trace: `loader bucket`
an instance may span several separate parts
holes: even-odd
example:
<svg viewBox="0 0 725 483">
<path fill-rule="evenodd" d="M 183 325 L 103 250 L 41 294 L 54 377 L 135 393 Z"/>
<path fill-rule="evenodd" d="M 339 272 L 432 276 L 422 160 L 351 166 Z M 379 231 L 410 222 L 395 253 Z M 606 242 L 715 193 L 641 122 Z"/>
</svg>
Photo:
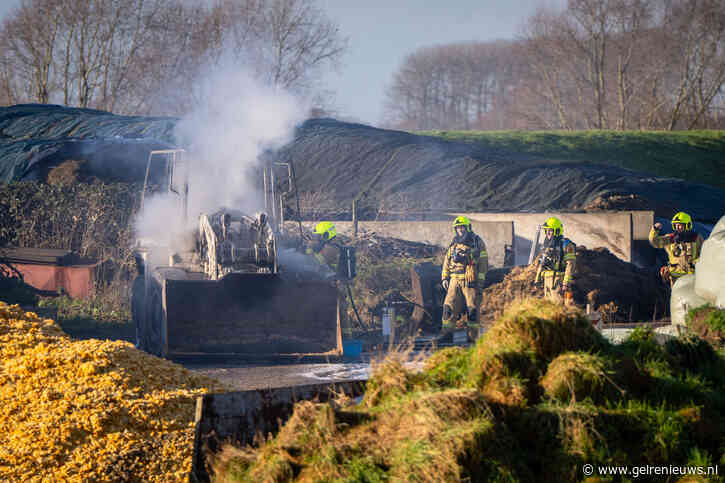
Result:
<svg viewBox="0 0 725 483">
<path fill-rule="evenodd" d="M 284 279 L 275 274 L 238 273 L 228 275 L 220 281 L 166 279 L 162 281 L 165 322 L 166 355 L 201 354 L 263 355 L 341 353 L 341 345 L 336 287 L 330 283 L 321 281 L 300 282 Z"/>
</svg>

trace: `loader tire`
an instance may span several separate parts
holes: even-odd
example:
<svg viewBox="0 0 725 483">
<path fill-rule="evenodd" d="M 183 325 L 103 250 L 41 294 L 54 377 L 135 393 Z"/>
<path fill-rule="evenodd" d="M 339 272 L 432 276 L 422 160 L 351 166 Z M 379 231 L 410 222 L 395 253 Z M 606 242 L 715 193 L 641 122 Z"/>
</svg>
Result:
<svg viewBox="0 0 725 483">
<path fill-rule="evenodd" d="M 145 279 L 143 273 L 135 278 L 132 287 L 131 308 L 132 314 L 132 318 L 135 328 L 135 346 L 141 350 L 145 350 L 144 338 L 146 306 L 145 299 L 146 295 L 145 290 Z"/>
<path fill-rule="evenodd" d="M 163 358 L 163 350 L 162 327 L 164 314 L 163 312 L 161 288 L 157 284 L 152 284 L 147 293 L 148 299 L 148 303 L 146 313 L 145 336 L 144 350 L 149 353 Z"/>
</svg>

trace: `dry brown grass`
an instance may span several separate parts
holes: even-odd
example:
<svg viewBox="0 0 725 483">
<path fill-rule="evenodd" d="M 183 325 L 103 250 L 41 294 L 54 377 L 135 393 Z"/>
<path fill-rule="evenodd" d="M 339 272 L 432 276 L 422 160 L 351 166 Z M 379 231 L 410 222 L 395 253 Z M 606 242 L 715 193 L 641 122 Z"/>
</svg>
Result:
<svg viewBox="0 0 725 483">
<path fill-rule="evenodd" d="M 595 452 L 600 445 L 606 444 L 605 438 L 597 431 L 595 421 L 596 413 L 576 407 L 570 407 L 557 411 L 560 423 L 560 433 L 563 445 L 568 453 L 585 458 Z"/>
<path fill-rule="evenodd" d="M 84 168 L 86 161 L 70 160 L 66 160 L 49 170 L 46 178 L 48 183 L 52 185 L 68 185 L 78 183 L 83 174 Z"/>
<path fill-rule="evenodd" d="M 415 390 L 428 389 L 428 382 L 424 374 L 411 368 L 410 363 L 411 347 L 405 347 L 388 353 L 384 358 L 378 360 L 374 359 L 371 362 L 371 375 L 366 384 L 366 391 L 362 402 L 364 406 L 371 407 L 381 405 L 385 400 L 394 399 Z"/>
<path fill-rule="evenodd" d="M 549 364 L 545 374 L 540 381 L 546 395 L 561 402 L 574 403 L 589 398 L 593 401 L 600 402 L 617 395 L 619 391 L 611 376 L 613 372 L 605 358 L 597 355 L 586 353 L 566 353 L 558 356 Z"/>
<path fill-rule="evenodd" d="M 489 330 L 473 349 L 469 381 L 494 400 L 511 405 L 524 405 L 538 400 L 540 390 L 537 384 L 548 362 L 563 352 L 574 350 L 598 350 L 606 346 L 604 339 L 596 332 L 580 310 L 561 306 L 542 299 L 525 299 L 510 307 Z"/>
</svg>

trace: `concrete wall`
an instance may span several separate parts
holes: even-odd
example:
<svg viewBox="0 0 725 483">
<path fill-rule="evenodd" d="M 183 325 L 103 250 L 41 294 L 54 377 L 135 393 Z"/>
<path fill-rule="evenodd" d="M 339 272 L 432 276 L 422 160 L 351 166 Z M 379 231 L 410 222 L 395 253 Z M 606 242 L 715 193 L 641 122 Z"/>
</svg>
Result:
<svg viewBox="0 0 725 483">
<path fill-rule="evenodd" d="M 653 267 L 658 266 L 656 259 L 658 250 L 650 246 L 648 239 L 649 232 L 655 220 L 653 211 L 631 211 L 633 232 L 633 251 L 632 262 L 641 267 Z"/>
<path fill-rule="evenodd" d="M 447 247 L 452 237 L 451 222 L 455 216 L 464 215 L 472 220 L 474 229 L 486 242 L 492 267 L 502 267 L 506 246 L 513 247 L 515 254 L 515 264 L 520 265 L 527 263 L 532 243 L 538 226 L 551 216 L 555 216 L 563 221 L 565 235 L 575 243 L 589 248 L 604 247 L 623 260 L 644 265 L 652 265 L 654 253 L 647 240 L 649 230 L 654 222 L 654 211 L 602 211 L 583 213 L 564 213 L 560 212 L 534 213 L 505 212 L 499 213 L 450 213 L 447 221 L 360 221 L 357 228 L 361 233 L 374 232 L 381 236 L 397 238 Z M 335 221 L 337 232 L 352 236 L 352 221 Z M 311 230 L 317 222 L 303 222 L 304 227 Z M 287 222 L 290 228 L 294 222 Z"/>
<path fill-rule="evenodd" d="M 631 263 L 633 252 L 633 227 L 631 212 L 604 211 L 587 213 L 561 213 L 557 212 L 539 213 L 518 213 L 514 212 L 494 213 L 454 213 L 468 216 L 473 222 L 475 228 L 480 222 L 503 221 L 513 220 L 515 236 L 515 263 L 519 265 L 527 263 L 532 243 L 538 227 L 550 216 L 554 216 L 560 219 L 564 226 L 564 235 L 578 245 L 583 245 L 590 249 L 597 247 L 604 247 L 618 257 Z"/>
<path fill-rule="evenodd" d="M 358 221 L 358 233 L 373 233 L 385 237 L 391 237 L 434 245 L 444 248 L 448 247 L 453 236 L 452 224 L 453 217 L 446 221 Z M 483 238 L 487 246 L 490 265 L 494 267 L 503 267 L 506 246 L 512 247 L 514 243 L 514 223 L 510 220 L 501 219 L 478 222 L 473 225 L 474 232 Z M 348 236 L 353 236 L 353 227 L 351 221 L 334 221 L 335 226 L 338 233 Z M 302 222 L 303 226 L 311 231 L 314 227 L 316 222 Z M 285 226 L 292 230 L 296 222 L 286 222 Z"/>
<path fill-rule="evenodd" d="M 633 236 L 633 240 L 648 241 L 648 236 L 650 229 L 654 223 L 654 211 L 628 211 L 632 214 Z"/>
</svg>

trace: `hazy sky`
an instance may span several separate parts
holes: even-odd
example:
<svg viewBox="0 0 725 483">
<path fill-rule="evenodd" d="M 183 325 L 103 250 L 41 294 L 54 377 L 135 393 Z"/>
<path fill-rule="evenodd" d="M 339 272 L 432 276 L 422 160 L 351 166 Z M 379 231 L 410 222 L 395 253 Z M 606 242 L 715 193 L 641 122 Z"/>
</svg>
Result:
<svg viewBox="0 0 725 483">
<path fill-rule="evenodd" d="M 513 39 L 524 20 L 540 6 L 563 7 L 567 0 L 452 0 L 444 1 L 422 0 L 317 0 L 320 7 L 326 11 L 330 18 L 339 24 L 342 35 L 349 37 L 349 52 L 345 55 L 340 73 L 331 73 L 323 78 L 327 87 L 336 92 L 335 102 L 342 117 L 349 117 L 371 125 L 381 121 L 385 90 L 406 55 L 422 47 L 462 41 L 478 40 Z M 0 17 L 4 17 L 21 0 L 0 0 Z"/>
<path fill-rule="evenodd" d="M 350 38 L 349 49 L 340 74 L 332 73 L 325 78 L 327 85 L 337 93 L 336 102 L 342 116 L 348 115 L 365 123 L 375 125 L 381 120 L 386 87 L 391 84 L 394 72 L 400 67 L 406 55 L 422 47 L 462 41 L 483 41 L 499 39 L 514 39 L 523 21 L 539 7 L 564 7 L 567 0 L 450 0 L 446 1 L 414 0 L 318 0 L 331 19 L 339 23 L 341 32 Z"/>
</svg>

